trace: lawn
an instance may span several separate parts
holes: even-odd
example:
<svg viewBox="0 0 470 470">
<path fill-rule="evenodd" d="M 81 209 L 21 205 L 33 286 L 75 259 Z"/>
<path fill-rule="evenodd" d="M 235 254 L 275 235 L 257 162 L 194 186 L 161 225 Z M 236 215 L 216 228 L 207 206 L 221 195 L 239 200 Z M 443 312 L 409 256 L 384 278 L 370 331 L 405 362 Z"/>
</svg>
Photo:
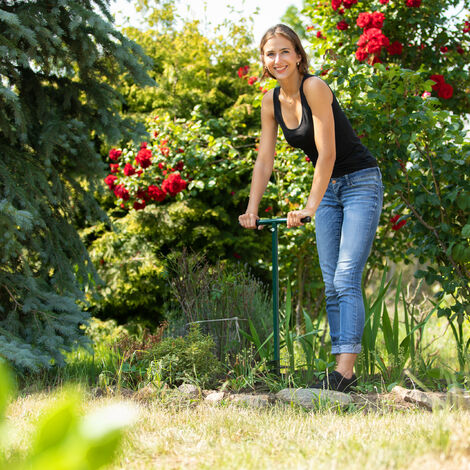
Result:
<svg viewBox="0 0 470 470">
<path fill-rule="evenodd" d="M 309 412 L 290 406 L 275 405 L 268 409 L 256 410 L 231 404 L 213 405 L 191 402 L 180 403 L 158 400 L 143 403 L 123 398 L 126 404 L 135 408 L 137 412 L 136 423 L 127 431 L 114 464 L 105 468 L 116 469 L 257 469 L 271 468 L 286 469 L 365 469 L 463 469 L 470 468 L 470 412 L 445 410 L 432 413 L 415 409 L 367 413 L 363 411 L 345 412 L 335 409 Z M 34 425 L 45 409 L 55 404 L 56 394 L 40 392 L 22 396 L 13 401 L 7 411 L 10 452 L 21 454 L 27 452 Z M 94 398 L 86 391 L 83 413 L 116 402 L 118 398 Z"/>
</svg>

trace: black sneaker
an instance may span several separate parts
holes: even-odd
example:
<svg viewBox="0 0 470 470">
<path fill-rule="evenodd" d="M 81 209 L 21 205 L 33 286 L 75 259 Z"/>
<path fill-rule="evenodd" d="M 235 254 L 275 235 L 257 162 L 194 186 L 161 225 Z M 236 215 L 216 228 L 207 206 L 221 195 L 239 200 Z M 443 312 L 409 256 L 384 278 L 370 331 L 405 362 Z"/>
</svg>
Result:
<svg viewBox="0 0 470 470">
<path fill-rule="evenodd" d="M 342 392 L 348 392 L 351 386 L 354 386 L 357 382 L 357 378 L 354 373 L 350 379 L 345 378 L 344 376 L 337 371 L 333 371 L 325 376 L 322 381 L 309 385 L 309 388 L 312 388 L 326 390 L 332 390 Z"/>
</svg>

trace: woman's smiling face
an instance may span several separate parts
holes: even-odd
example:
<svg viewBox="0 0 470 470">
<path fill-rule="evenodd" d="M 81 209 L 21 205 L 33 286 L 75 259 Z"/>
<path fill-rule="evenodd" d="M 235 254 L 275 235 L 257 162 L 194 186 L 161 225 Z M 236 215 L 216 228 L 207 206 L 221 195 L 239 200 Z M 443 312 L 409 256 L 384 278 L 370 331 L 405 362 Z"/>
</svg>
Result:
<svg viewBox="0 0 470 470">
<path fill-rule="evenodd" d="M 269 39 L 265 44 L 263 51 L 263 62 L 272 76 L 273 76 L 277 79 L 285 79 L 297 70 L 297 62 L 301 61 L 301 56 L 295 52 L 295 47 L 291 41 L 282 35 L 276 35 Z"/>
</svg>

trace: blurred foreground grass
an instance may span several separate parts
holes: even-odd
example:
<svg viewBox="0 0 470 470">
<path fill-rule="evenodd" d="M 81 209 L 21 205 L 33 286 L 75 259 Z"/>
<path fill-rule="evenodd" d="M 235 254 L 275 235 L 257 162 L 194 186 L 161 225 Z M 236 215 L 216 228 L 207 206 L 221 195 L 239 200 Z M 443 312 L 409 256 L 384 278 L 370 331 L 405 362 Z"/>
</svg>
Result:
<svg viewBox="0 0 470 470">
<path fill-rule="evenodd" d="M 191 403 L 177 405 L 156 400 L 145 404 L 137 403 L 137 423 L 127 431 L 113 464 L 104 468 L 111 469 L 249 469 L 344 469 L 352 470 L 365 468 L 378 469 L 470 469 L 470 413 L 446 410 L 433 413 L 415 410 L 375 413 L 331 411 L 308 412 L 287 406 L 277 405 L 265 410 L 256 410 L 225 404 L 218 406 Z M 21 397 L 12 402 L 6 411 L 9 430 L 9 452 L 20 455 L 27 452 L 30 445 L 30 434 L 45 409 L 54 404 L 56 394 L 38 393 Z M 84 391 L 85 396 L 81 412 L 88 413 L 99 407 L 114 403 L 116 398 L 92 398 Z"/>
</svg>

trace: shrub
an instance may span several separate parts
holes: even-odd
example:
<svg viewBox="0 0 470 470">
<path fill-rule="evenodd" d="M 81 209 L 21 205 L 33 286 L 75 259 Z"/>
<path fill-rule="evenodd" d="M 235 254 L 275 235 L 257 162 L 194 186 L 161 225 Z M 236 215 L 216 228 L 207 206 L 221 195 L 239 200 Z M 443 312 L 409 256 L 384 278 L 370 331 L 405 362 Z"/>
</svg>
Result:
<svg viewBox="0 0 470 470">
<path fill-rule="evenodd" d="M 193 325 L 190 330 L 189 334 L 185 337 L 171 338 L 166 338 L 154 347 L 149 353 L 150 362 L 147 370 L 148 376 L 152 381 L 165 382 L 171 385 L 179 385 L 185 382 L 192 382 L 197 384 L 202 387 L 208 387 L 215 386 L 223 371 L 222 365 L 213 352 L 215 345 L 214 341 L 211 336 L 203 334 L 197 325 Z"/>
<path fill-rule="evenodd" d="M 184 252 L 180 255 L 175 256 L 170 263 L 173 275 L 171 282 L 172 295 L 178 300 L 180 310 L 179 315 L 183 317 L 187 325 L 198 323 L 204 332 L 209 333 L 215 341 L 217 357 L 221 360 L 228 354 L 235 354 L 241 351 L 243 347 L 247 345 L 244 337 L 240 333 L 240 329 L 248 331 L 248 323 L 250 319 L 263 341 L 269 334 L 271 326 L 271 300 L 263 284 L 257 279 L 246 271 L 244 266 L 238 265 L 234 266 L 226 263 L 219 262 L 215 265 L 210 265 L 202 254 Z"/>
</svg>

